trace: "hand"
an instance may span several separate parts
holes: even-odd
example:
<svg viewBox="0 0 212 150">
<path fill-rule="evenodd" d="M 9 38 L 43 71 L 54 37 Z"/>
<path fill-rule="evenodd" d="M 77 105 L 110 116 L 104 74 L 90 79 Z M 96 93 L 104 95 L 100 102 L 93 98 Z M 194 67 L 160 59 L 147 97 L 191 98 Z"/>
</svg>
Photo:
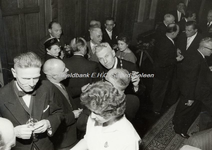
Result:
<svg viewBox="0 0 212 150">
<path fill-rule="evenodd" d="M 180 56 L 181 54 L 181 50 L 179 49 L 177 49 L 177 56 Z"/>
<path fill-rule="evenodd" d="M 42 133 L 46 131 L 47 129 L 51 127 L 49 120 L 48 120 L 42 119 L 44 120 L 38 121 L 39 122 L 35 123 L 34 128 L 34 133 Z"/>
<path fill-rule="evenodd" d="M 176 57 L 177 61 L 181 61 L 185 58 L 181 55 L 179 55 Z"/>
<path fill-rule="evenodd" d="M 212 71 L 212 66 L 209 66 L 210 71 Z"/>
<path fill-rule="evenodd" d="M 20 138 L 21 139 L 30 139 L 31 136 L 34 129 L 33 127 L 29 127 L 26 123 L 26 125 L 20 125 L 15 127 L 14 129 L 16 137 Z"/>
<path fill-rule="evenodd" d="M 140 77 L 139 76 L 139 72 L 133 71 L 132 72 L 131 77 L 131 81 L 133 84 L 135 92 L 138 91 L 139 87 Z"/>
<path fill-rule="evenodd" d="M 75 118 L 78 118 L 81 113 L 83 109 L 78 108 L 78 110 L 75 110 L 73 111 Z"/>
<path fill-rule="evenodd" d="M 194 100 L 188 100 L 187 104 L 186 102 L 185 105 L 190 106 L 193 104 Z"/>
</svg>

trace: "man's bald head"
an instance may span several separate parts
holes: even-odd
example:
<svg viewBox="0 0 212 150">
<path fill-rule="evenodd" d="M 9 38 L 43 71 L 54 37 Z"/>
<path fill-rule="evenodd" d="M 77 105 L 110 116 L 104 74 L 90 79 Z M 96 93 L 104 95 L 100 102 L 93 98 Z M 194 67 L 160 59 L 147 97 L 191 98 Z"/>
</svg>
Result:
<svg viewBox="0 0 212 150">
<path fill-rule="evenodd" d="M 172 23 L 175 23 L 175 17 L 171 14 L 167 14 L 165 15 L 164 16 L 164 22 L 166 25 L 166 26 Z"/>
<path fill-rule="evenodd" d="M 43 66 L 43 71 L 46 75 L 47 79 L 54 82 L 59 82 L 65 79 L 67 76 L 68 69 L 66 68 L 64 63 L 60 59 L 56 59 L 52 58 L 54 59 L 50 59 L 45 62 Z"/>
<path fill-rule="evenodd" d="M 0 147 L 1 149 L 1 146 L 4 147 L 5 150 L 9 150 L 13 147 L 15 146 L 16 138 L 13 125 L 8 119 L 2 118 L 0 116 L 0 124 L 1 122 L 0 129 L 0 133 L 2 141 L 1 141 L 3 145 L 3 146 L 1 145 Z"/>
</svg>

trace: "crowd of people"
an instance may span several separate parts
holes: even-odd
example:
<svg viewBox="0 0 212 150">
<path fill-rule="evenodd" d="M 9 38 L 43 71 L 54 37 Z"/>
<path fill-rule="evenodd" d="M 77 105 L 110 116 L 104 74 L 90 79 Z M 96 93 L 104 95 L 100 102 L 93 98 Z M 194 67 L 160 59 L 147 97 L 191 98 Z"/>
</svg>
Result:
<svg viewBox="0 0 212 150">
<path fill-rule="evenodd" d="M 50 22 L 48 28 L 49 34 L 38 43 L 38 50 L 35 52 L 29 52 L 20 54 L 14 58 L 14 65 L 11 69 L 14 78 L 15 79 L 0 89 L 0 149 L 29 150 L 101 150 L 105 149 L 116 150 L 139 150 L 139 145 L 143 142 L 134 128 L 133 123 L 138 111 L 140 103 L 140 99 L 145 90 L 145 86 L 140 78 L 140 74 L 136 56 L 133 51 L 129 48 L 130 42 L 129 36 L 124 33 L 118 34 L 115 29 L 115 20 L 110 17 L 105 19 L 104 28 L 98 20 L 91 20 L 88 31 L 84 36 L 74 38 L 69 42 L 63 37 L 61 25 L 55 21 Z M 191 125 L 200 113 L 200 131 L 206 130 L 212 128 L 211 100 L 212 96 L 211 66 L 212 42 L 212 10 L 208 11 L 207 23 L 198 24 L 195 12 L 186 9 L 185 3 L 180 2 L 177 6 L 177 10 L 165 14 L 163 22 L 157 25 L 154 38 L 155 42 L 153 55 L 154 59 L 153 68 L 154 72 L 153 87 L 151 93 L 151 99 L 153 106 L 152 110 L 155 116 L 161 115 L 161 110 L 164 103 L 170 106 L 179 101 L 177 105 L 173 119 L 173 123 L 175 132 L 184 138 L 189 138 L 189 143 L 186 144 L 198 147 L 197 142 L 191 142 L 199 139 L 197 135 L 189 137 L 188 130 Z M 201 136 L 207 136 L 208 132 L 200 132 Z M 5 135 L 6 126 L 9 131 Z"/>
</svg>

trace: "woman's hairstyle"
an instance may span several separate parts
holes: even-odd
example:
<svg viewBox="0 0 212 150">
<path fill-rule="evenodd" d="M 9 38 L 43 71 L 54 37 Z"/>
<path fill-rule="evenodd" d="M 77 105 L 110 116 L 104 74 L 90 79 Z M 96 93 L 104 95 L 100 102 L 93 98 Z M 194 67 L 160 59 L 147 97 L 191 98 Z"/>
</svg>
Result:
<svg viewBox="0 0 212 150">
<path fill-rule="evenodd" d="M 80 51 L 79 47 L 82 46 L 82 47 L 86 47 L 87 45 L 87 44 L 84 38 L 80 37 L 75 37 L 77 38 L 72 39 L 70 45 L 71 49 L 73 52 L 77 52 Z"/>
<path fill-rule="evenodd" d="M 100 81 L 87 86 L 87 88 L 83 90 L 80 99 L 81 99 L 81 103 L 87 107 L 89 109 L 94 111 L 97 110 L 99 111 L 101 116 L 105 118 L 109 118 L 107 117 L 112 116 L 118 117 L 124 114 L 126 107 L 125 97 L 124 93 L 119 93 L 117 89 L 114 88 L 111 84 L 107 82 Z"/>
<path fill-rule="evenodd" d="M 130 43 L 130 39 L 128 35 L 123 33 L 122 33 L 118 36 L 117 41 L 122 41 L 129 45 Z"/>
</svg>

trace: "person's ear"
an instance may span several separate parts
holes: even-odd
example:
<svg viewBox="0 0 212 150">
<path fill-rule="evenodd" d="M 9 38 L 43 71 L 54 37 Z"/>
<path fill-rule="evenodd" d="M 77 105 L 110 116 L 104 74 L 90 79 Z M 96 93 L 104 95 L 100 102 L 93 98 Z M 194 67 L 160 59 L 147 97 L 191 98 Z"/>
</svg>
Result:
<svg viewBox="0 0 212 150">
<path fill-rule="evenodd" d="M 48 31 L 51 35 L 52 30 L 51 32 L 51 29 L 48 29 Z"/>
<path fill-rule="evenodd" d="M 115 27 L 116 24 L 114 23 L 113 27 Z"/>
<path fill-rule="evenodd" d="M 16 75 L 16 70 L 13 68 L 11 68 L 12 73 L 14 78 L 16 78 L 17 74 Z"/>
</svg>

